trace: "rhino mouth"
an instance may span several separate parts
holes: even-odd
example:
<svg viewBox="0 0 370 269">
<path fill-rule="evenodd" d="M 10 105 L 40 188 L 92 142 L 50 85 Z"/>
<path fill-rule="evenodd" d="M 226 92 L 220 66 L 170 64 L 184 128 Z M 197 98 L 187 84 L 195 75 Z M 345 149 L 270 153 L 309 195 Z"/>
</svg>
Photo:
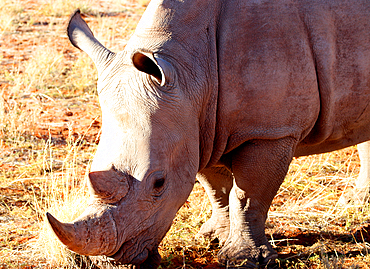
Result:
<svg viewBox="0 0 370 269">
<path fill-rule="evenodd" d="M 142 247 L 144 248 L 140 251 L 135 251 L 135 248 L 136 249 L 132 243 L 133 239 L 128 242 L 124 242 L 115 254 L 108 256 L 109 260 L 118 265 L 123 264 L 128 264 L 139 265 L 143 263 L 148 259 L 149 255 L 152 251 L 148 246 Z M 128 253 L 131 251 L 132 249 L 132 253 Z"/>
</svg>

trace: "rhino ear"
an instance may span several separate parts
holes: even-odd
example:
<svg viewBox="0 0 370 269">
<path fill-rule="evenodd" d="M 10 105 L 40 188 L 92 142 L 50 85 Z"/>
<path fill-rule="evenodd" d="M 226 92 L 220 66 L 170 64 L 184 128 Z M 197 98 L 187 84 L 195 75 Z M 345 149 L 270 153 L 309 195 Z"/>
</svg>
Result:
<svg viewBox="0 0 370 269">
<path fill-rule="evenodd" d="M 92 32 L 86 23 L 82 18 L 80 14 L 80 10 L 77 10 L 71 15 L 67 29 L 67 33 L 70 41 L 74 46 L 86 52 L 91 58 L 94 62 L 100 74 L 101 69 L 105 67 L 109 61 L 110 61 L 114 54 L 102 45 L 94 36 Z"/>
<path fill-rule="evenodd" d="M 133 64 L 139 71 L 143 72 L 152 76 L 159 82 L 161 86 L 163 86 L 173 80 L 174 76 L 174 71 L 172 65 L 166 61 L 158 57 L 154 54 L 140 51 L 136 51 L 132 56 L 132 60 Z"/>
</svg>

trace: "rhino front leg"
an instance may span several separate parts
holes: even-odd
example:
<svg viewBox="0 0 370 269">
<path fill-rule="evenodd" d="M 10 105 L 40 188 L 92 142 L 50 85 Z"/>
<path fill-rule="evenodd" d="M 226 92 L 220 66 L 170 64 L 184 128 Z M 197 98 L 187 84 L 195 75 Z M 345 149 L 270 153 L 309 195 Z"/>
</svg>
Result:
<svg viewBox="0 0 370 269">
<path fill-rule="evenodd" d="M 198 234 L 211 239 L 218 238 L 221 245 L 224 244 L 228 237 L 230 228 L 229 215 L 229 194 L 233 184 L 233 177 L 231 172 L 224 166 L 218 166 L 205 169 L 198 173 L 197 178 L 202 185 L 204 187 L 212 205 L 212 213 L 211 217 L 207 222 L 203 224 Z"/>
<path fill-rule="evenodd" d="M 277 252 L 273 250 L 265 235 L 265 223 L 270 205 L 279 188 L 286 174 L 293 155 L 296 144 L 296 140 L 292 138 L 285 138 L 274 141 L 272 140 L 256 140 L 248 142 L 243 145 L 229 154 L 231 169 L 235 178 L 229 201 L 230 221 L 230 234 L 225 244 L 218 254 L 219 262 L 230 267 L 250 267 L 254 268 L 274 262 L 277 257 Z"/>
</svg>

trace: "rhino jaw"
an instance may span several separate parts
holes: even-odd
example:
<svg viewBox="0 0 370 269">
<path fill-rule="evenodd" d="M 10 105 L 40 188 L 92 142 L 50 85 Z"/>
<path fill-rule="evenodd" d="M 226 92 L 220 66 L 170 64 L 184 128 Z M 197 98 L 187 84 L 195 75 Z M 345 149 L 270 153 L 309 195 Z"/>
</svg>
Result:
<svg viewBox="0 0 370 269">
<path fill-rule="evenodd" d="M 113 255 L 117 250 L 117 232 L 116 225 L 109 211 L 102 211 L 97 214 L 85 214 L 81 217 L 72 223 L 64 223 L 60 222 L 49 213 L 46 213 L 47 220 L 55 234 L 58 238 L 68 249 L 81 255 L 108 255 L 106 256 Z"/>
</svg>

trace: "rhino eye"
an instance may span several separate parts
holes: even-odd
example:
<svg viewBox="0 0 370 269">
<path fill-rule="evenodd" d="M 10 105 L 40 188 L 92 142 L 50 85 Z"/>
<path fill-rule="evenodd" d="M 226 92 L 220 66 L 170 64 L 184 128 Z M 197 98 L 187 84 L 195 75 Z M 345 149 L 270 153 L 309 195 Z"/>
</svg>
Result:
<svg viewBox="0 0 370 269">
<path fill-rule="evenodd" d="M 165 180 L 164 178 L 158 178 L 160 179 L 156 179 L 156 181 L 154 183 L 154 187 L 155 189 L 159 189 L 159 188 L 163 187 Z"/>
</svg>

